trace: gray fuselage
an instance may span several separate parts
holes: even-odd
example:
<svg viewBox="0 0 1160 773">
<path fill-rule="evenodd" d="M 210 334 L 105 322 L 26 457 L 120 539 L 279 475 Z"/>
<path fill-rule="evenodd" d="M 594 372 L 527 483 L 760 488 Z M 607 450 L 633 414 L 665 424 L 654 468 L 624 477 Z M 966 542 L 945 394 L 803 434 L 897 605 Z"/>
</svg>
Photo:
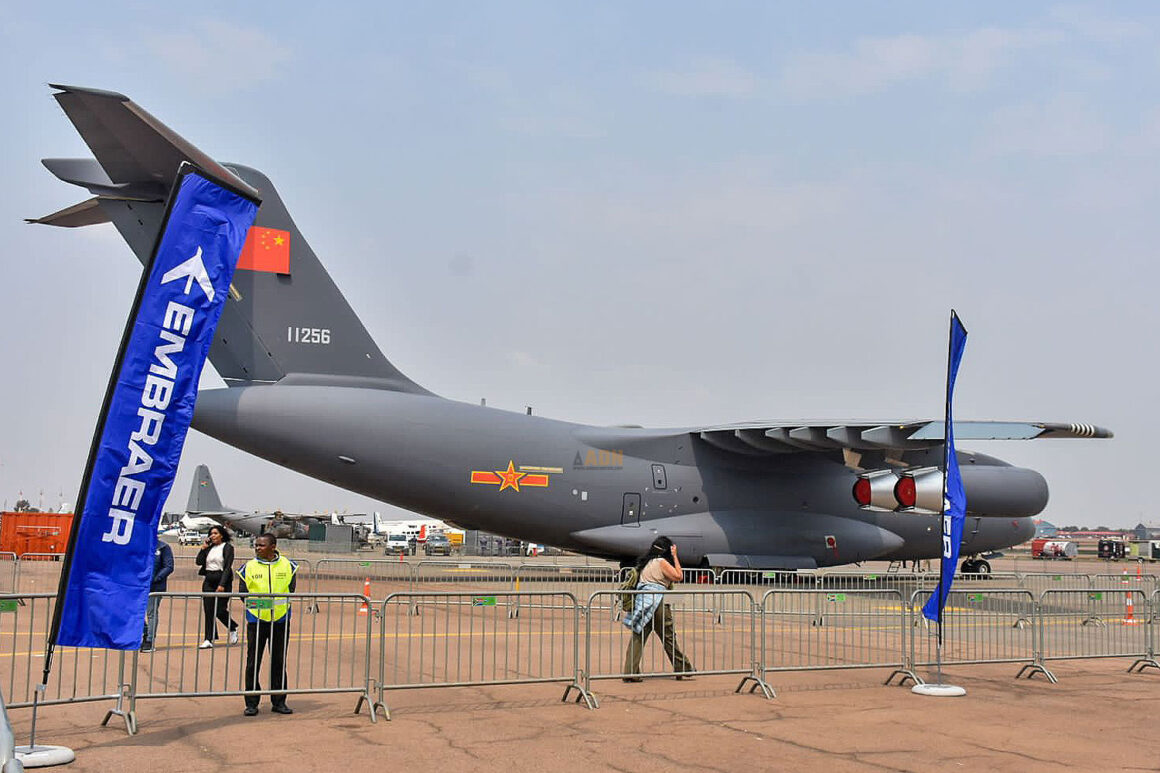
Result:
<svg viewBox="0 0 1160 773">
<path fill-rule="evenodd" d="M 940 520 L 934 516 L 860 510 L 850 495 L 856 472 L 833 460 L 808 453 L 764 460 L 741 457 L 710 447 L 688 431 L 592 427 L 404 392 L 354 387 L 265 385 L 203 392 L 199 398 L 193 426 L 211 436 L 283 466 L 390 503 L 459 525 L 592 554 L 623 559 L 639 554 L 658 533 L 674 537 L 690 565 L 727 556 L 756 557 L 748 562 L 797 568 L 843 564 L 872 559 L 936 558 L 941 552 Z M 963 544 L 964 555 L 1005 547 L 1027 540 L 1035 530 L 1029 517 L 995 518 L 968 518 Z M 514 471 L 515 485 L 503 485 L 509 467 Z"/>
</svg>

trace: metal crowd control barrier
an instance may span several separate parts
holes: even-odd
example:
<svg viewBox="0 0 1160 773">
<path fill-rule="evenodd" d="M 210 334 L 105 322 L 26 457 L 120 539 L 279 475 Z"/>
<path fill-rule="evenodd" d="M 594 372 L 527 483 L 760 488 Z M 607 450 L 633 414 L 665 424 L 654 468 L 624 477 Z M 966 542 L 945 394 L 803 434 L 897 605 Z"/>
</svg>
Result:
<svg viewBox="0 0 1160 773">
<path fill-rule="evenodd" d="M 1115 587 L 1117 584 L 1145 591 L 1149 594 L 1158 588 L 1156 576 L 1149 574 L 1137 574 L 1125 572 L 1117 575 L 1111 573 L 1090 575 L 1092 587 Z"/>
<path fill-rule="evenodd" d="M 464 560 L 435 561 L 431 560 L 421 560 L 414 565 L 413 590 L 417 592 L 429 590 L 425 586 L 441 587 L 450 584 L 466 590 L 476 590 L 501 589 L 511 591 L 514 585 L 515 569 L 511 563 Z"/>
<path fill-rule="evenodd" d="M 380 607 L 378 689 L 372 714 L 380 710 L 390 719 L 385 691 L 392 689 L 555 682 L 567 682 L 562 701 L 574 690 L 591 707 L 595 705 L 580 676 L 580 606 L 572 592 L 491 592 L 475 593 L 398 593 L 389 595 Z M 506 613 L 514 595 L 519 595 L 528 613 L 516 618 Z M 421 605 L 426 611 L 421 617 L 410 614 L 410 609 Z"/>
<path fill-rule="evenodd" d="M 618 582 L 619 572 L 612 566 L 550 564 L 542 563 L 524 563 L 516 566 L 514 578 L 514 592 L 509 607 L 509 614 L 518 615 L 523 599 L 522 591 L 553 592 L 568 592 L 579 598 L 587 598 L 591 593 L 614 587 Z"/>
<path fill-rule="evenodd" d="M 1086 574 L 1064 573 L 1020 573 L 1019 587 L 1029 591 L 1038 598 L 1041 593 L 1047 590 L 1086 590 L 1093 586 L 1091 580 Z"/>
<path fill-rule="evenodd" d="M 1148 620 L 1146 640 L 1147 651 L 1144 656 L 1137 658 L 1128 670 L 1129 673 L 1136 672 L 1141 673 L 1148 668 L 1154 668 L 1160 671 L 1160 662 L 1157 658 L 1157 638 L 1155 629 L 1160 611 L 1160 588 L 1150 595 L 1148 609 Z"/>
<path fill-rule="evenodd" d="M 167 592 L 193 593 L 202 593 L 203 576 L 198 574 L 199 568 L 194 555 L 178 555 L 175 551 L 174 560 L 174 571 L 167 579 Z M 315 590 L 310 583 L 313 572 L 309 560 L 290 556 L 298 565 L 298 587 L 307 590 Z M 236 572 L 248 559 L 243 548 L 235 547 L 235 557 L 232 571 Z M 351 588 L 352 592 L 362 590 L 361 584 L 356 588 Z M 238 578 L 235 576 L 233 582 L 236 587 Z"/>
<path fill-rule="evenodd" d="M 1059 681 L 1045 664 L 1051 660 L 1129 657 L 1137 658 L 1130 670 L 1142 661 L 1149 659 L 1154 649 L 1151 644 L 1154 612 L 1144 591 L 1131 588 L 1109 587 L 1084 590 L 1050 590 L 1042 592 L 1039 602 L 1038 644 L 1036 659 L 1020 671 L 1019 676 L 1041 673 L 1053 683 Z"/>
<path fill-rule="evenodd" d="M 167 579 L 167 590 L 174 592 L 201 592 L 203 577 L 198 574 L 199 568 L 196 564 L 194 556 L 181 556 L 174 553 L 174 570 Z M 237 555 L 235 557 L 235 566 L 240 566 Z"/>
<path fill-rule="evenodd" d="M 894 668 L 896 673 L 905 668 L 904 652 L 907 635 L 906 610 L 901 591 L 884 588 L 873 590 L 856 589 L 826 590 L 777 589 L 767 591 L 761 600 L 761 665 L 763 672 L 868 668 Z"/>
<path fill-rule="evenodd" d="M 681 584 L 692 587 L 713 586 L 718 585 L 718 576 L 713 569 L 699 568 L 683 568 Z M 668 602 L 672 605 L 703 604 L 704 606 L 693 611 L 709 612 L 720 616 L 723 612 L 713 602 L 712 595 L 702 594 L 696 594 L 685 597 L 675 597 Z M 627 579 L 633 567 L 621 567 L 617 573 L 615 581 L 618 585 Z M 613 620 L 619 619 L 621 612 L 620 608 L 614 605 L 611 611 L 611 616 Z"/>
<path fill-rule="evenodd" d="M 19 563 L 15 552 L 0 552 L 0 593 L 6 593 L 13 594 L 18 592 L 19 572 Z"/>
<path fill-rule="evenodd" d="M 276 598 L 268 594 L 221 594 L 167 593 L 153 595 L 160 599 L 159 616 L 153 651 L 134 653 L 130 691 L 130 715 L 135 729 L 138 700 L 159 698 L 270 695 L 270 665 L 272 654 L 268 649 L 261 655 L 256 684 L 263 686 L 247 689 L 245 674 L 247 653 L 257 624 L 246 623 L 244 605 L 262 609 L 263 602 Z M 359 594 L 294 594 L 290 596 L 291 609 L 285 656 L 286 685 L 277 692 L 289 695 L 325 693 L 351 693 L 359 695 L 356 714 L 365 700 L 369 705 L 373 680 L 370 672 L 372 631 L 369 599 Z M 203 639 L 203 602 L 205 598 L 220 599 L 226 603 L 233 619 L 239 623 L 239 644 L 230 646 L 220 623 L 215 623 L 222 636 L 212 648 L 201 649 L 197 646 Z M 316 610 L 314 615 L 300 615 L 295 613 L 308 605 Z"/>
<path fill-rule="evenodd" d="M 0 594 L 0 679 L 10 708 L 28 707 L 36 703 L 42 706 L 108 700 L 116 700 L 116 707 L 105 715 L 104 724 L 114 715 L 125 717 L 130 734 L 135 731 L 131 718 L 123 709 L 123 700 L 127 696 L 126 665 L 126 651 L 65 647 L 56 647 L 50 681 L 45 690 L 38 695 L 42 672 L 45 641 L 55 605 L 55 594 Z"/>
<path fill-rule="evenodd" d="M 395 560 L 375 559 L 321 558 L 311 567 L 306 563 L 306 569 L 309 573 L 311 593 L 362 593 L 366 582 L 371 582 L 370 598 L 383 598 L 390 593 L 412 589 L 413 571 L 411 564 Z M 303 562 L 300 562 L 299 577 L 303 576 Z"/>
<path fill-rule="evenodd" d="M 1036 636 L 1037 602 L 1031 591 L 1012 589 L 962 590 L 952 587 L 943 610 L 943 641 L 941 664 L 1030 663 L 1036 659 Z M 908 617 L 911 631 L 908 662 L 911 669 L 934 666 L 937 661 L 937 624 L 929 621 L 921 613 L 928 594 L 927 591 L 917 591 L 909 598 Z"/>
<path fill-rule="evenodd" d="M 589 596 L 585 633 L 583 680 L 584 691 L 591 695 L 591 680 L 615 678 L 630 679 L 673 675 L 675 670 L 692 674 L 744 674 L 735 692 L 752 682 L 750 692 L 760 688 L 766 697 L 775 697 L 763 677 L 756 629 L 757 607 L 752 594 L 743 590 L 715 591 L 665 590 L 663 603 L 667 613 L 658 608 L 651 624 L 645 628 L 642 641 L 628 628 L 608 614 L 596 614 L 607 607 L 619 608 L 623 598 L 647 595 L 650 591 L 599 591 Z M 674 641 L 665 642 L 663 619 L 664 614 L 671 616 Z M 630 658 L 630 646 L 639 648 L 641 655 L 640 668 L 634 668 Z M 649 646 L 650 634 L 656 634 L 657 646 Z M 718 623 L 713 606 L 723 613 Z M 713 597 L 711 601 L 697 600 L 698 596 Z M 599 705 L 593 694 L 590 705 Z"/>
<path fill-rule="evenodd" d="M 58 587 L 63 554 L 47 553 L 23 553 L 18 560 L 17 578 L 19 583 L 15 590 L 16 593 L 55 593 Z"/>
<path fill-rule="evenodd" d="M 808 583 L 812 586 L 813 582 L 813 575 L 799 575 L 796 571 L 777 570 L 725 569 L 720 572 L 717 578 L 717 585 L 729 587 L 738 586 L 750 587 L 755 586 L 769 587 L 774 586 L 792 586 L 797 583 L 805 581 L 801 578 L 809 577 Z"/>
</svg>

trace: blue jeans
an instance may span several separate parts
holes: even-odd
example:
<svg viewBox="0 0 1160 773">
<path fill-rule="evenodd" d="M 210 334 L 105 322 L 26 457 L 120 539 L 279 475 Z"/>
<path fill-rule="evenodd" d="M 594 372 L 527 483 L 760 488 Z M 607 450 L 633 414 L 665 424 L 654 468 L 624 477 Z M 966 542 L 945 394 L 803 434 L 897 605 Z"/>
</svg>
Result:
<svg viewBox="0 0 1160 773">
<path fill-rule="evenodd" d="M 153 643 L 157 629 L 159 606 L 161 598 L 155 595 L 149 595 L 146 617 L 146 627 L 143 638 L 143 642 Z"/>
</svg>

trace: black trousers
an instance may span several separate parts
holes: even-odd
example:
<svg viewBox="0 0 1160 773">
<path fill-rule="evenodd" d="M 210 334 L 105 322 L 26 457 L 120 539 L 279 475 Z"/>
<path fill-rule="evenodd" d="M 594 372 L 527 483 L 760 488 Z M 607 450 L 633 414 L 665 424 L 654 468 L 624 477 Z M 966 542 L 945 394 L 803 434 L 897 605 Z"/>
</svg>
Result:
<svg viewBox="0 0 1160 773">
<path fill-rule="evenodd" d="M 264 651 L 268 644 L 271 653 L 270 674 L 270 689 L 276 691 L 286 688 L 285 657 L 288 640 L 288 629 L 289 617 L 285 616 L 273 622 L 259 621 L 247 621 L 245 684 L 246 690 L 262 690 L 258 676 L 261 668 Z M 273 692 L 271 696 L 271 703 L 276 706 L 285 704 L 286 698 L 285 693 Z M 245 695 L 246 706 L 258 707 L 259 695 Z"/>
<path fill-rule="evenodd" d="M 231 631 L 236 630 L 239 625 L 229 615 L 229 599 L 223 597 L 215 598 L 205 597 L 203 601 L 204 623 L 204 639 L 212 641 L 218 639 L 215 620 L 220 620 Z M 201 592 L 210 593 L 217 592 L 217 588 L 221 585 L 222 571 L 209 571 L 204 578 Z"/>
</svg>

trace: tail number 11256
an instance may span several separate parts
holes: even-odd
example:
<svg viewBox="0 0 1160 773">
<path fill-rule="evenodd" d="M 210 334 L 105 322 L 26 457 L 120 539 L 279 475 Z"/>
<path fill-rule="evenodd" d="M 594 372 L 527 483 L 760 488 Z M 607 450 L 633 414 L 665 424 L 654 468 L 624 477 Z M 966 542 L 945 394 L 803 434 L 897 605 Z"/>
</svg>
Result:
<svg viewBox="0 0 1160 773">
<path fill-rule="evenodd" d="M 320 328 L 289 326 L 287 329 L 287 340 L 291 343 L 313 344 L 328 345 L 331 341 L 331 330 L 327 328 Z"/>
</svg>

